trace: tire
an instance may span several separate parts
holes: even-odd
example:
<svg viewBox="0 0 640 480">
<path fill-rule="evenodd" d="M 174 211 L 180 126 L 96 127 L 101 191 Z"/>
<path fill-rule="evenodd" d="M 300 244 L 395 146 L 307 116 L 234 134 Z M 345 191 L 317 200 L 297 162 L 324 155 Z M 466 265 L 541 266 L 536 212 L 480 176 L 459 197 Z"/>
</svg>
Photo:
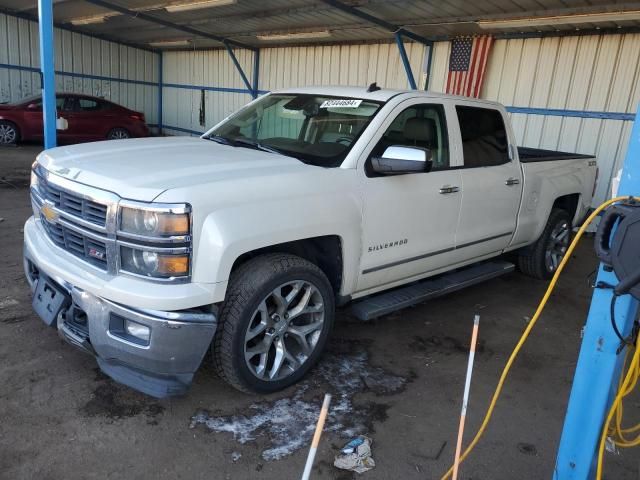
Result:
<svg viewBox="0 0 640 480">
<path fill-rule="evenodd" d="M 129 131 L 124 128 L 118 127 L 117 127 L 110 130 L 107 135 L 107 139 L 110 140 L 115 140 L 126 139 L 131 138 L 131 135 Z"/>
<path fill-rule="evenodd" d="M 297 382 L 317 363 L 326 344 L 335 317 L 335 301 L 332 287 L 324 273 L 315 264 L 294 255 L 274 253 L 257 257 L 240 266 L 231 276 L 225 301 L 220 310 L 218 327 L 212 346 L 214 365 L 219 376 L 233 387 L 247 393 L 269 393 L 281 390 Z"/>
<path fill-rule="evenodd" d="M 527 275 L 540 279 L 545 280 L 549 279 L 553 276 L 569 245 L 571 240 L 571 219 L 567 211 L 560 209 L 553 209 L 541 236 L 534 244 L 521 251 L 518 258 L 519 269 Z"/>
<path fill-rule="evenodd" d="M 8 121 L 2 120 L 0 122 L 0 145 L 15 145 L 20 140 L 20 136 L 19 131 L 17 127 L 14 123 Z"/>
</svg>

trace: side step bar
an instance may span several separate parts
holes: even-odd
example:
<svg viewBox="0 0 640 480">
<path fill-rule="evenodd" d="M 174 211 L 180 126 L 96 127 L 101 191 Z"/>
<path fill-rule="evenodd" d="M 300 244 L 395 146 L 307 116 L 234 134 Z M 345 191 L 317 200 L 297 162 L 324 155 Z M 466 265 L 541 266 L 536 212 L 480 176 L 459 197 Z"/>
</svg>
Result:
<svg viewBox="0 0 640 480">
<path fill-rule="evenodd" d="M 351 314 L 364 322 L 422 302 L 445 295 L 502 275 L 514 271 L 515 265 L 505 261 L 489 261 L 430 278 L 385 292 L 354 301 L 350 308 Z"/>
</svg>

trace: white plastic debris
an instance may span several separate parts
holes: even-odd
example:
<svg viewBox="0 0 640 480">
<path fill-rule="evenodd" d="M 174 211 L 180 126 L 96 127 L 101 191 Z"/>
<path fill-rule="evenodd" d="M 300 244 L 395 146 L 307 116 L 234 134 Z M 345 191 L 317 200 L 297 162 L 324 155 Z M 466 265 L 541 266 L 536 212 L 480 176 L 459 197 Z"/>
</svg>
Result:
<svg viewBox="0 0 640 480">
<path fill-rule="evenodd" d="M 357 473 L 363 473 L 375 467 L 375 462 L 371 455 L 371 438 L 364 436 L 358 436 L 344 446 L 340 454 L 335 457 L 334 466 L 341 469 L 353 471 Z"/>
<path fill-rule="evenodd" d="M 605 450 L 616 455 L 619 455 L 620 453 L 614 441 L 611 437 L 607 437 L 605 441 Z"/>
</svg>

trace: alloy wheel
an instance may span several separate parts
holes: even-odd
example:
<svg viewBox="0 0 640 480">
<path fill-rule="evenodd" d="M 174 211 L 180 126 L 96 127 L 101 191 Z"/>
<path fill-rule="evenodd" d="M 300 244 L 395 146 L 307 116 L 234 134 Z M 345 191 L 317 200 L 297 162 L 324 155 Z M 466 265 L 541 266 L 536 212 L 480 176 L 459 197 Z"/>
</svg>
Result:
<svg viewBox="0 0 640 480">
<path fill-rule="evenodd" d="M 569 223 L 563 221 L 557 224 L 551 232 L 545 253 L 545 266 L 549 272 L 555 272 L 567 251 L 569 245 L 570 235 Z"/>
<path fill-rule="evenodd" d="M 16 142 L 17 137 L 17 133 L 16 129 L 12 126 L 8 124 L 0 124 L 0 144 L 12 144 Z"/>
<path fill-rule="evenodd" d="M 310 282 L 300 280 L 288 282 L 277 287 L 263 299 L 253 314 L 245 334 L 244 354 L 246 365 L 254 376 L 263 381 L 278 381 L 294 373 L 304 364 L 314 351 L 322 332 L 325 318 L 325 310 L 322 296 L 318 288 Z"/>
</svg>

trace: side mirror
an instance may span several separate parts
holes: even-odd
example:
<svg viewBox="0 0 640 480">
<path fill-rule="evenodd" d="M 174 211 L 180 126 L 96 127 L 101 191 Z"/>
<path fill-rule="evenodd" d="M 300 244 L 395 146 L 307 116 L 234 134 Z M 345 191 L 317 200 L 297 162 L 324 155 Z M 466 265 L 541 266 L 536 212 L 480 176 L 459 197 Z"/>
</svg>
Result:
<svg viewBox="0 0 640 480">
<path fill-rule="evenodd" d="M 397 146 L 390 146 L 385 151 L 381 157 L 372 157 L 371 164 L 374 172 L 386 175 L 393 175 L 415 173 L 425 173 L 431 170 L 433 163 L 431 159 L 431 150 L 417 147 Z"/>
<path fill-rule="evenodd" d="M 29 110 L 38 110 L 40 108 L 40 104 L 34 103 L 28 104 L 26 108 Z"/>
</svg>

